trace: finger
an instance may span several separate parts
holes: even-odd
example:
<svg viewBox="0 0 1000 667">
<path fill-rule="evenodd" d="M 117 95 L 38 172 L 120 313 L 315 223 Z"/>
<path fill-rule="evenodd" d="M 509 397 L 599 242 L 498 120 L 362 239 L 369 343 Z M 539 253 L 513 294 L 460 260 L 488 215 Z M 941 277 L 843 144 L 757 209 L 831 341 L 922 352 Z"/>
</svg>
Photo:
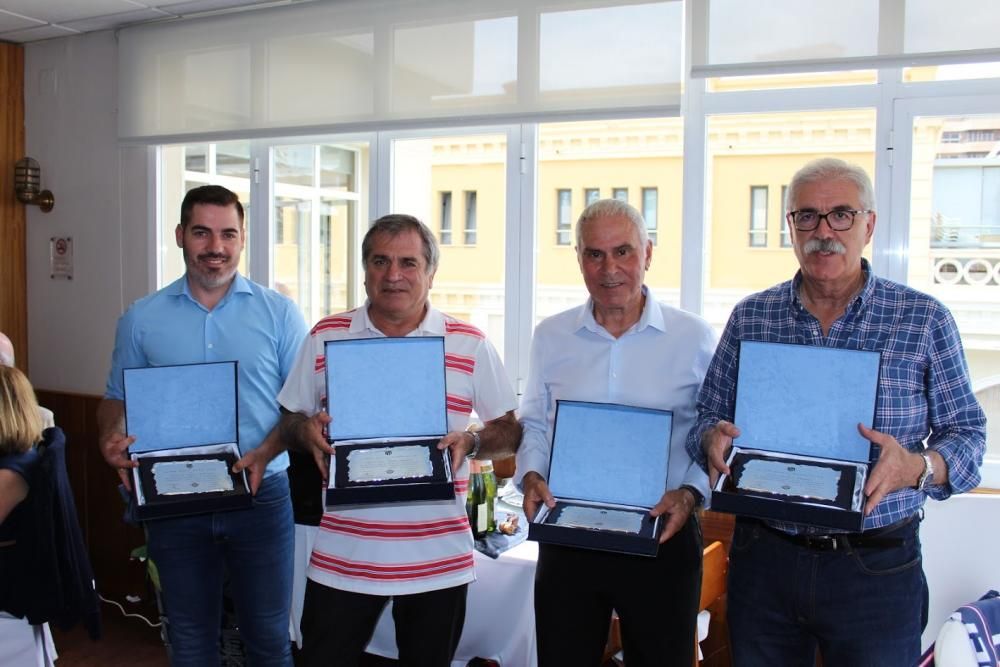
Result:
<svg viewBox="0 0 1000 667">
<path fill-rule="evenodd" d="M 650 511 L 650 516 L 655 517 L 668 513 L 674 505 L 672 499 L 665 495 Z"/>
<path fill-rule="evenodd" d="M 668 515 L 664 529 L 660 535 L 659 542 L 661 544 L 667 541 L 680 531 L 687 519 L 688 513 L 682 508 L 678 507 L 676 511 Z"/>
<path fill-rule="evenodd" d="M 312 453 L 314 461 L 323 479 L 325 485 L 328 481 L 328 466 L 325 453 L 320 449 L 313 448 Z"/>
<path fill-rule="evenodd" d="M 866 516 L 870 514 L 882 499 L 886 492 L 879 486 L 874 492 L 869 495 L 865 505 L 864 513 Z"/>
<path fill-rule="evenodd" d="M 132 488 L 128 472 L 122 468 L 118 468 L 117 472 L 121 482 L 126 489 L 131 492 Z"/>
<path fill-rule="evenodd" d="M 263 470 L 257 469 L 251 469 L 249 477 L 249 482 L 252 495 L 256 496 L 263 478 Z"/>
<path fill-rule="evenodd" d="M 538 510 L 538 501 L 525 495 L 523 500 L 522 507 L 528 520 L 532 522 Z"/>
<path fill-rule="evenodd" d="M 250 466 L 250 454 L 242 457 L 233 465 L 232 470 L 234 474 L 242 471 Z"/>
</svg>

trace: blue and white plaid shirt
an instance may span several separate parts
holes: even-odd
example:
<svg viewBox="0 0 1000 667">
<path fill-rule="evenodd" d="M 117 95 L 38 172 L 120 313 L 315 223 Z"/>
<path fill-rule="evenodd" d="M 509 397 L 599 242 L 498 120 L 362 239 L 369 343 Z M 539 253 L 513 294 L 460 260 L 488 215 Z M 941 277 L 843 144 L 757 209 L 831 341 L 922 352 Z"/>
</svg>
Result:
<svg viewBox="0 0 1000 667">
<path fill-rule="evenodd" d="M 956 324 L 948 309 L 929 295 L 873 275 L 867 260 L 861 259 L 867 282 L 824 338 L 819 321 L 805 309 L 799 298 L 801 271 L 791 280 L 746 298 L 733 309 L 698 396 L 698 417 L 685 443 L 691 458 L 705 468 L 707 463 L 701 443 L 703 434 L 721 419 L 733 421 L 736 387 L 739 341 L 746 340 L 802 344 L 882 352 L 875 420 L 872 429 L 894 436 L 903 447 L 914 452 L 924 451 L 924 443 L 942 456 L 948 467 L 948 483 L 932 487 L 927 493 L 906 487 L 887 494 L 864 520 L 864 530 L 890 525 L 919 511 L 927 495 L 938 500 L 975 488 L 980 483 L 980 469 L 985 449 L 985 416 L 972 392 L 965 358 Z M 823 532 L 798 524 L 768 522 L 787 532 Z M 795 409 L 793 397 L 788 409 Z"/>
</svg>

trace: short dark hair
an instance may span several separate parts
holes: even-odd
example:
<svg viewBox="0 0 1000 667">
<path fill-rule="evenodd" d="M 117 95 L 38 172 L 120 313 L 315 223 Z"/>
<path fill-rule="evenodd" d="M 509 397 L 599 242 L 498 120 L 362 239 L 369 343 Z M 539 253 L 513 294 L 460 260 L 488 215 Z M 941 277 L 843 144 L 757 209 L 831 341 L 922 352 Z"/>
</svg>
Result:
<svg viewBox="0 0 1000 667">
<path fill-rule="evenodd" d="M 387 234 L 394 237 L 405 231 L 411 230 L 418 233 L 422 241 L 424 257 L 427 265 L 427 272 L 430 273 L 437 269 L 439 258 L 439 249 L 436 239 L 427 226 L 414 216 L 405 214 L 388 214 L 374 221 L 364 237 L 362 244 L 362 265 L 367 267 L 367 262 L 371 254 L 375 236 L 382 234 Z"/>
<path fill-rule="evenodd" d="M 222 186 L 216 185 L 205 185 L 188 190 L 181 205 L 180 226 L 184 229 L 190 221 L 195 205 L 204 204 L 226 207 L 235 206 L 242 227 L 244 223 L 244 210 L 237 194 Z"/>
</svg>

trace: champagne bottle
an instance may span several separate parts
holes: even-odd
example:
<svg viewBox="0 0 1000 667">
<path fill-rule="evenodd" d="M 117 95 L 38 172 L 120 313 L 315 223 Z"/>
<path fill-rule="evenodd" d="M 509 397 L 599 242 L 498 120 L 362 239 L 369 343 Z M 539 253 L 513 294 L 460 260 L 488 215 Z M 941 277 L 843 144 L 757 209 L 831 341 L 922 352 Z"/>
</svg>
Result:
<svg viewBox="0 0 1000 667">
<path fill-rule="evenodd" d="M 486 532 L 496 532 L 497 529 L 495 519 L 495 508 L 498 486 L 497 479 L 491 461 L 485 460 L 480 462 L 480 466 L 483 480 L 485 501 L 486 505 Z"/>
<path fill-rule="evenodd" d="M 469 478 L 467 496 L 467 513 L 471 529 L 475 538 L 479 539 L 485 537 L 487 526 L 487 509 L 485 485 L 478 461 L 473 460 L 469 461 Z"/>
</svg>

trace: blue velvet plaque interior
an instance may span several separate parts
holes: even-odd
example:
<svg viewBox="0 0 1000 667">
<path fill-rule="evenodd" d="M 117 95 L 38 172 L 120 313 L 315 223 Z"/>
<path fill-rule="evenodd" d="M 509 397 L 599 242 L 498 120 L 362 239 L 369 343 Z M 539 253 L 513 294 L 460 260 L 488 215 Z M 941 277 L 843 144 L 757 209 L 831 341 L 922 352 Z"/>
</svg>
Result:
<svg viewBox="0 0 1000 667">
<path fill-rule="evenodd" d="M 572 498 L 610 504 L 651 507 L 659 501 L 665 491 L 673 413 L 668 411 L 611 404 L 559 400 L 557 405 L 548 483 L 550 490 L 556 498 Z"/>
<path fill-rule="evenodd" d="M 132 453 L 143 453 L 167 449 L 238 442 L 237 373 L 237 362 L 212 363 L 124 369 L 125 416 L 127 434 L 136 436 L 136 441 L 129 447 Z"/>
<path fill-rule="evenodd" d="M 329 436 L 333 441 L 420 436 L 441 436 L 447 432 L 446 394 L 443 337 L 390 337 L 364 339 L 329 341 L 325 344 L 326 366 L 327 405 L 332 421 L 329 427 Z"/>
<path fill-rule="evenodd" d="M 742 433 L 732 442 L 736 447 L 868 463 L 871 444 L 857 431 L 858 422 L 871 427 L 874 415 L 880 360 L 880 354 L 875 352 L 804 345 L 741 341 L 734 421 Z"/>
</svg>

